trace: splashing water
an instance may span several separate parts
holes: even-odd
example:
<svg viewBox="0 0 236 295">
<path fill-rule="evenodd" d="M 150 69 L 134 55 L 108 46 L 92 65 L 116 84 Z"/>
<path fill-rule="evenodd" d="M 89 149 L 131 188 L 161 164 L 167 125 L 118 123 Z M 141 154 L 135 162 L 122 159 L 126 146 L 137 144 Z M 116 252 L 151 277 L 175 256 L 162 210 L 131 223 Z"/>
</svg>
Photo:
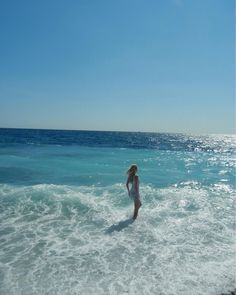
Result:
<svg viewBox="0 0 236 295">
<path fill-rule="evenodd" d="M 165 135 L 166 146 L 175 145 L 168 149 L 140 148 L 121 147 L 69 145 L 58 146 L 55 142 L 50 145 L 44 143 L 30 144 L 14 142 L 6 143 L 6 136 L 0 148 L 0 294 L 7 294 L 176 294 L 218 294 L 233 288 L 235 284 L 235 173 L 234 138 L 228 136 L 206 138 L 188 138 L 176 135 L 174 141 L 172 136 Z M 125 190 L 125 170 L 133 161 L 139 165 L 140 191 L 143 205 L 135 222 L 132 221 L 133 205 Z M 121 138 L 123 134 L 114 134 L 113 142 Z M 155 141 L 162 141 L 156 134 Z M 191 140 L 192 147 L 187 146 Z"/>
</svg>

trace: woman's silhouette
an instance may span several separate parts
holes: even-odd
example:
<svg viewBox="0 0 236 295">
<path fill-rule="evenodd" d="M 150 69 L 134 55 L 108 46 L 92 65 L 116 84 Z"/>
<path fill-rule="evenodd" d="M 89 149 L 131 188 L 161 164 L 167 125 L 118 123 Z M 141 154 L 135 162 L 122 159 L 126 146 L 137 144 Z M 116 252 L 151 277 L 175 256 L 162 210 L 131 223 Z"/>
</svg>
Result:
<svg viewBox="0 0 236 295">
<path fill-rule="evenodd" d="M 128 170 L 127 172 L 128 176 L 127 180 L 126 185 L 128 192 L 129 197 L 133 199 L 134 201 L 134 212 L 133 219 L 136 219 L 138 215 L 138 211 L 142 204 L 141 205 L 139 190 L 139 178 L 136 174 L 138 170 L 138 168 L 136 164 L 132 164 Z M 131 183 L 131 187 L 130 189 L 130 185 Z"/>
</svg>

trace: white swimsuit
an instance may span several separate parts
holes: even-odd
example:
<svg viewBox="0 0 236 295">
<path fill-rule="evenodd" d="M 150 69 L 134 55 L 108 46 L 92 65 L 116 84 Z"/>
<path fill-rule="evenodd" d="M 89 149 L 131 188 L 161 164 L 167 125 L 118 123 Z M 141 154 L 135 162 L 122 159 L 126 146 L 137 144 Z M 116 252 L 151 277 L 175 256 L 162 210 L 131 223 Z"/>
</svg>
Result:
<svg viewBox="0 0 236 295">
<path fill-rule="evenodd" d="M 138 192 L 135 191 L 134 182 L 135 181 L 131 182 L 132 184 L 132 186 L 130 190 L 130 197 L 133 199 L 138 199 L 139 197 L 139 196 Z"/>
</svg>

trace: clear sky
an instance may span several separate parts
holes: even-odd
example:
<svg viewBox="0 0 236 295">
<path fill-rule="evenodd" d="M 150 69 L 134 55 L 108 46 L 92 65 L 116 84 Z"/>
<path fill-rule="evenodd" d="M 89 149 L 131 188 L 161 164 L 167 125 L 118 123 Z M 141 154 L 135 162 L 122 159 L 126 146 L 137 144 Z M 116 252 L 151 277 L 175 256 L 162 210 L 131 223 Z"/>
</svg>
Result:
<svg viewBox="0 0 236 295">
<path fill-rule="evenodd" d="M 26 0 L 9 0 L 0 2 L 0 127 L 14 127 L 66 129 L 139 131 L 205 133 L 235 133 L 235 90 L 234 86 L 235 48 L 234 38 L 235 6 L 234 0 L 66 0 L 42 0 L 38 1 Z"/>
</svg>

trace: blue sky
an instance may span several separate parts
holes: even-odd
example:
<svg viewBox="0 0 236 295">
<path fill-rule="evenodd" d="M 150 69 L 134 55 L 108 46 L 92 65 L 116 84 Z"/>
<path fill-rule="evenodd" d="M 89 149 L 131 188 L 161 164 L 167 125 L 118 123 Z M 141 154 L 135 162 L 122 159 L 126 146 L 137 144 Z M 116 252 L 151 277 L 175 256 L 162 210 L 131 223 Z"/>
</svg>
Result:
<svg viewBox="0 0 236 295">
<path fill-rule="evenodd" d="M 235 129 L 234 70 L 234 23 L 235 19 L 234 0 L 78 0 L 70 1 L 51 0 L 29 1 L 7 0 L 0 3 L 0 127 L 16 127 L 66 129 L 140 131 L 204 133 L 233 133 Z"/>
</svg>

